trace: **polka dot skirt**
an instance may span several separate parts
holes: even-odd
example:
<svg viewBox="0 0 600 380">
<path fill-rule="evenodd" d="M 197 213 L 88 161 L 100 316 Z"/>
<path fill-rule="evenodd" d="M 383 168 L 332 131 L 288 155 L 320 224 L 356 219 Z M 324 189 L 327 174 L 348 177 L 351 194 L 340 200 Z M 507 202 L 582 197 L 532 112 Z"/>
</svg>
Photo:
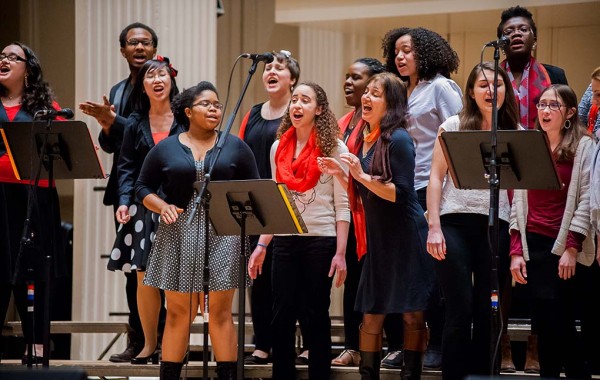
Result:
<svg viewBox="0 0 600 380">
<path fill-rule="evenodd" d="M 201 292 L 203 280 L 204 250 L 204 210 L 200 206 L 191 224 L 186 223 L 192 210 L 193 196 L 185 211 L 178 217 L 176 222 L 169 225 L 160 221 L 155 241 L 153 242 L 144 282 L 147 285 L 166 290 L 185 292 Z M 219 291 L 237 288 L 239 284 L 240 236 L 216 236 L 213 227 L 209 224 L 209 291 Z M 204 177 L 202 161 L 196 161 L 197 179 L 201 181 Z M 248 286 L 249 282 L 246 269 L 244 273 Z"/>
<path fill-rule="evenodd" d="M 155 238 L 158 219 L 158 215 L 146 209 L 142 204 L 136 203 L 129 206 L 129 215 L 132 217 L 128 223 L 119 225 L 107 267 L 110 270 L 121 270 L 128 272 L 135 270 L 145 270 L 150 252 L 151 244 Z"/>
</svg>

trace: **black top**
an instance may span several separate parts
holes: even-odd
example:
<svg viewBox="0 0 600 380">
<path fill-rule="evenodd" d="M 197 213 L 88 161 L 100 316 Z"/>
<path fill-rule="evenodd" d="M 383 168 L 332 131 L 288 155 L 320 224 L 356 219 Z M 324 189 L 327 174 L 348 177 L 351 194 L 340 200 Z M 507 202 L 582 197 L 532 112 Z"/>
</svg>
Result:
<svg viewBox="0 0 600 380">
<path fill-rule="evenodd" d="M 391 182 L 395 185 L 396 194 L 395 202 L 391 202 L 376 195 L 363 185 L 358 182 L 358 188 L 364 207 L 366 223 L 367 248 L 356 299 L 355 310 L 376 314 L 399 313 L 426 310 L 433 287 L 433 259 L 426 252 L 427 225 L 423 210 L 419 204 L 414 186 L 415 150 L 412 138 L 405 129 L 398 129 L 392 133 L 389 148 L 389 157 L 392 174 Z M 368 174 L 375 148 L 381 141 L 380 139 L 361 160 L 362 167 Z"/>
<path fill-rule="evenodd" d="M 134 200 L 135 183 L 139 175 L 144 160 L 151 148 L 155 146 L 153 138 L 148 115 L 143 116 L 137 113 L 132 113 L 127 120 L 124 132 L 120 155 L 118 162 L 118 183 L 119 205 L 131 205 Z M 169 132 L 169 136 L 175 135 L 185 131 L 186 127 L 179 124 L 174 120 Z"/>
<path fill-rule="evenodd" d="M 179 141 L 179 136 L 175 135 L 165 139 L 147 154 L 136 184 L 136 197 L 141 203 L 148 194 L 157 193 L 160 186 L 166 202 L 174 205 L 185 210 L 193 194 L 193 185 L 196 180 L 196 171 L 193 154 L 190 149 Z M 211 181 L 226 180 L 258 179 L 258 173 L 255 160 L 251 150 L 242 140 L 235 136 L 229 135 L 213 171 Z M 215 152 L 214 148 L 207 152 L 204 162 L 206 173 L 209 169 L 207 165 L 211 163 Z M 219 139 L 224 138 L 219 131 Z"/>
<path fill-rule="evenodd" d="M 109 134 L 107 135 L 102 131 L 100 131 L 98 139 L 100 146 L 105 152 L 114 154 L 113 161 L 103 201 L 104 205 L 117 205 L 119 200 L 118 187 L 118 164 L 125 126 L 128 118 L 132 111 L 129 100 L 132 88 L 130 81 L 131 76 L 111 87 L 109 98 L 109 102 L 115 107 L 115 111 L 117 115 L 111 127 Z"/>
<path fill-rule="evenodd" d="M 281 121 L 281 117 L 273 120 L 266 120 L 261 115 L 261 109 L 264 103 L 260 103 L 252 107 L 246 127 L 244 135 L 244 140 L 248 145 L 252 151 L 256 160 L 259 174 L 261 179 L 271 179 L 272 175 L 270 161 L 270 150 L 276 138 L 276 133 Z"/>
<path fill-rule="evenodd" d="M 551 65 L 547 64 L 542 64 L 548 73 L 550 80 L 552 84 L 563 84 L 568 85 L 568 83 L 565 72 L 563 69 L 556 66 Z"/>
</svg>

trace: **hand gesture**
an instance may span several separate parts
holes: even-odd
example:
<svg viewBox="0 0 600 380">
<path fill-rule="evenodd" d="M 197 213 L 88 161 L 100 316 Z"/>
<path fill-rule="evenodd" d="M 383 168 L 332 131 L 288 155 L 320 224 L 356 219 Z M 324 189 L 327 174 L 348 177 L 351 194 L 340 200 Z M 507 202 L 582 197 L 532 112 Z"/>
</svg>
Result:
<svg viewBox="0 0 600 380">
<path fill-rule="evenodd" d="M 341 165 L 337 160 L 331 157 L 318 157 L 317 160 L 319 169 L 322 173 L 334 176 L 341 175 L 345 174 Z"/>
<path fill-rule="evenodd" d="M 341 161 L 347 165 L 349 169 L 349 173 L 351 174 L 353 178 L 357 179 L 364 173 L 362 167 L 361 163 L 358 157 L 351 153 L 341 153 L 340 156 Z"/>
<path fill-rule="evenodd" d="M 103 129 L 110 129 L 114 121 L 116 114 L 114 105 L 111 105 L 105 94 L 103 97 L 103 103 L 99 103 L 88 101 L 80 103 L 79 107 L 82 112 L 87 115 L 95 118 Z"/>
</svg>

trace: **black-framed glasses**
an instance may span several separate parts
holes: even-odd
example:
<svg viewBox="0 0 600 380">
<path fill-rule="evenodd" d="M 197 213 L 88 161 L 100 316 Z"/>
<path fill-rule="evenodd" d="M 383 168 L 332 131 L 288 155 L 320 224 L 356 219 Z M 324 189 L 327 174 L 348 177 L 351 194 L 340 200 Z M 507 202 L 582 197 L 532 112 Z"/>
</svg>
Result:
<svg viewBox="0 0 600 380">
<path fill-rule="evenodd" d="M 0 61 L 2 61 L 6 59 L 11 62 L 15 62 L 20 61 L 24 62 L 28 61 L 26 59 L 21 57 L 16 54 L 13 53 L 9 54 L 0 53 Z"/>
<path fill-rule="evenodd" d="M 550 110 L 554 111 L 556 111 L 561 110 L 559 109 L 565 105 L 558 103 L 537 103 L 536 106 L 538 110 L 545 110 L 547 106 Z"/>
<path fill-rule="evenodd" d="M 507 37 L 511 36 L 514 33 L 518 31 L 521 34 L 528 34 L 532 32 L 532 28 L 526 25 L 522 25 L 516 28 L 511 27 L 507 28 L 502 31 L 502 34 Z"/>
<path fill-rule="evenodd" d="M 202 100 L 192 105 L 192 107 L 199 106 L 208 109 L 212 106 L 214 108 L 218 110 L 222 110 L 224 106 L 223 105 L 222 103 L 218 102 L 211 102 L 206 100 Z"/>
<path fill-rule="evenodd" d="M 132 38 L 126 41 L 127 45 L 130 46 L 134 47 L 141 43 L 144 47 L 149 47 L 154 45 L 153 41 L 145 39 L 146 40 L 140 40 Z"/>
</svg>

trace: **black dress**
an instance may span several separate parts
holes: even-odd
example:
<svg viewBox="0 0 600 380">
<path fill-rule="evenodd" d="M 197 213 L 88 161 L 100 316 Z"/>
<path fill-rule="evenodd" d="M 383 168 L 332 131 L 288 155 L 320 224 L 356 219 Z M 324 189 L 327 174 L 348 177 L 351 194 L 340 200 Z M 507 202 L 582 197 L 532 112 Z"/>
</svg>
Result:
<svg viewBox="0 0 600 380">
<path fill-rule="evenodd" d="M 396 201 L 392 202 L 382 199 L 357 182 L 365 212 L 367 235 L 367 253 L 364 259 L 363 269 L 358 289 L 355 310 L 371 314 L 383 314 L 422 311 L 426 309 L 433 289 L 433 261 L 426 251 L 427 224 L 421 207 L 418 203 L 414 185 L 415 151 L 413 142 L 406 129 L 398 129 L 392 133 L 389 149 L 389 155 L 392 172 L 392 182 L 396 188 Z M 379 140 L 361 160 L 362 169 L 368 174 L 376 145 L 382 140 Z"/>
<path fill-rule="evenodd" d="M 161 188 L 166 202 L 185 209 L 174 224 L 160 223 L 150 257 L 144 282 L 147 285 L 167 290 L 185 292 L 202 292 L 204 241 L 202 231 L 198 237 L 198 225 L 203 225 L 202 220 L 204 213 L 200 206 L 192 225 L 186 225 L 194 192 L 194 182 L 202 178 L 208 167 L 212 164 L 215 150 L 211 149 L 207 153 L 204 161 L 195 161 L 191 150 L 179 141 L 179 136 L 171 136 L 161 142 L 147 155 L 136 185 L 136 193 L 139 201 Z M 236 236 L 215 236 L 211 233 L 209 267 L 211 272 L 209 288 L 211 291 L 237 288 L 240 237 Z M 258 179 L 258 174 L 255 161 L 251 151 L 245 143 L 235 136 L 229 136 L 212 173 L 212 181 L 254 179 Z"/>
</svg>

